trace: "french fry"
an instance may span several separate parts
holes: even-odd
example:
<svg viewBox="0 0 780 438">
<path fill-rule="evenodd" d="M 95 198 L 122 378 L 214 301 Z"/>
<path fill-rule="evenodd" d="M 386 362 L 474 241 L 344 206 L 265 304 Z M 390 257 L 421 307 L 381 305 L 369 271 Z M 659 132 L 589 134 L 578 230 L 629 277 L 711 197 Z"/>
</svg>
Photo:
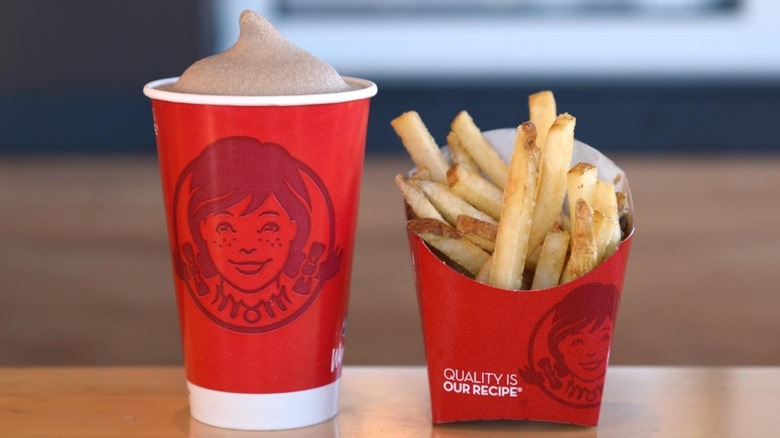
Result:
<svg viewBox="0 0 780 438">
<path fill-rule="evenodd" d="M 497 222 L 485 213 L 479 210 L 461 198 L 450 190 L 448 186 L 437 182 L 424 180 L 416 180 L 417 183 L 430 201 L 448 223 L 454 226 L 459 215 L 467 215 L 491 223 L 496 224 Z"/>
<path fill-rule="evenodd" d="M 462 215 L 457 217 L 455 230 L 463 234 L 469 233 L 474 234 L 488 240 L 495 242 L 498 228 L 495 223 L 486 222 L 467 215 Z"/>
<path fill-rule="evenodd" d="M 424 167 L 417 167 L 411 175 L 412 180 L 413 179 L 417 179 L 430 180 L 432 179 L 430 172 Z"/>
<path fill-rule="evenodd" d="M 616 217 L 603 215 L 599 211 L 594 211 L 594 233 L 596 237 L 598 260 L 600 264 L 615 252 L 621 240 L 621 233 L 618 219 Z M 601 222 L 597 224 L 597 220 Z"/>
<path fill-rule="evenodd" d="M 490 272 L 492 266 L 493 256 L 491 255 L 477 274 L 475 280 L 479 282 L 484 284 L 488 284 Z"/>
<path fill-rule="evenodd" d="M 462 215 L 457 217 L 456 226 L 456 230 L 463 235 L 464 238 L 479 246 L 483 249 L 491 253 L 494 251 L 497 232 L 497 225 L 479 220 L 469 216 Z"/>
<path fill-rule="evenodd" d="M 614 186 L 608 182 L 599 180 L 596 183 L 595 195 L 592 207 L 595 211 L 599 211 L 603 214 L 609 216 L 618 217 L 618 211 L 617 198 Z"/>
<path fill-rule="evenodd" d="M 557 112 L 555 99 L 552 91 L 543 91 L 530 95 L 528 99 L 530 119 L 537 128 L 537 138 L 536 143 L 543 155 L 546 148 L 546 143 L 548 136 L 548 131 L 556 120 Z"/>
<path fill-rule="evenodd" d="M 565 216 L 560 212 L 557 220 L 554 222 L 552 227 L 550 231 L 559 231 L 564 230 L 564 226 L 563 221 Z"/>
<path fill-rule="evenodd" d="M 449 166 L 444 156 L 416 111 L 408 111 L 390 122 L 392 126 L 401 140 L 415 164 L 419 167 L 427 169 L 434 181 L 442 182 L 446 182 L 446 173 Z"/>
<path fill-rule="evenodd" d="M 502 198 L 503 194 L 501 190 L 488 181 L 482 178 L 479 174 L 472 172 L 460 164 L 457 164 L 450 168 L 447 174 L 448 182 L 451 189 L 462 198 L 496 220 L 500 218 Z"/>
<path fill-rule="evenodd" d="M 413 182 L 408 180 L 400 174 L 396 176 L 395 181 L 404 198 L 414 213 L 417 218 L 429 218 L 444 221 L 443 218 L 426 196 L 420 187 Z"/>
<path fill-rule="evenodd" d="M 607 247 L 612 239 L 613 231 L 612 224 L 617 222 L 611 221 L 612 217 L 605 215 L 601 212 L 594 209 L 593 218 L 593 226 L 597 257 L 597 264 L 604 260 Z"/>
<path fill-rule="evenodd" d="M 570 233 L 571 235 L 572 229 L 572 222 L 569 216 L 563 215 L 562 215 L 560 219 L 561 224 L 560 222 L 561 229 L 566 231 Z"/>
<path fill-rule="evenodd" d="M 618 209 L 619 222 L 622 233 L 621 239 L 627 235 L 628 231 L 629 223 L 628 224 L 630 206 L 629 205 L 627 194 L 624 192 L 620 191 L 616 193 Z"/>
<path fill-rule="evenodd" d="M 620 191 L 616 191 L 615 196 L 616 194 L 616 199 L 618 210 L 618 215 L 621 217 L 627 216 L 629 212 L 629 205 L 627 195 L 625 192 Z"/>
<path fill-rule="evenodd" d="M 569 240 L 569 233 L 565 231 L 555 231 L 548 233 L 541 247 L 536 270 L 531 288 L 535 290 L 540 289 L 545 289 L 557 286 L 559 283 L 568 250 Z"/>
<path fill-rule="evenodd" d="M 619 220 L 609 217 L 609 221 L 611 222 L 610 227 L 613 231 L 611 238 L 606 247 L 602 258 L 599 259 L 599 263 L 608 258 L 616 251 L 619 245 L 622 240 L 622 235 L 619 224 Z M 618 234 L 615 234 L 614 230 L 617 230 Z"/>
<path fill-rule="evenodd" d="M 507 289 L 521 289 L 528 244 L 540 170 L 540 152 L 536 144 L 536 130 L 532 122 L 524 122 L 518 129 L 510 170 L 504 194 L 501 217 L 499 225 L 489 283 L 494 286 Z"/>
<path fill-rule="evenodd" d="M 490 257 L 488 253 L 475 245 L 461 238 L 458 232 L 445 223 L 434 219 L 413 219 L 407 222 L 407 229 L 413 232 L 426 242 L 448 257 L 453 261 L 473 274 L 476 275 Z"/>
<path fill-rule="evenodd" d="M 560 284 L 564 284 L 579 278 L 592 270 L 597 264 L 597 254 L 593 223 L 593 210 L 584 199 L 578 198 L 575 203 L 575 211 L 573 221 L 573 233 L 571 237 L 571 253 L 567 264 L 561 277 Z"/>
<path fill-rule="evenodd" d="M 543 241 L 555 222 L 558 221 L 566 193 L 567 174 L 571 161 L 573 150 L 576 119 L 568 114 L 561 114 L 555 121 L 549 131 L 546 148 L 541 153 L 541 175 L 536 200 L 528 246 L 529 253 L 536 251 Z"/>
<path fill-rule="evenodd" d="M 622 239 L 622 233 L 619 220 L 617 197 L 613 184 L 603 181 L 598 181 L 596 187 L 596 193 L 594 203 L 594 211 L 600 212 L 607 217 L 605 224 L 609 231 L 602 231 L 609 236 L 606 244 L 599 252 L 599 264 L 612 254 L 616 249 Z M 599 237 L 599 229 L 595 232 Z M 595 224 L 595 216 L 594 218 L 594 226 Z"/>
<path fill-rule="evenodd" d="M 485 138 L 480 130 L 475 124 L 470 115 L 465 111 L 461 111 L 452 122 L 451 129 L 455 132 L 464 148 L 468 151 L 469 155 L 475 160 L 479 167 L 495 185 L 504 190 L 509 171 L 509 167 Z"/>
<path fill-rule="evenodd" d="M 579 163 L 570 169 L 567 175 L 567 192 L 569 203 L 569 217 L 573 222 L 575 214 L 576 201 L 581 198 L 585 200 L 588 206 L 592 208 L 595 196 L 597 177 L 598 174 L 597 169 L 594 165 L 587 163 Z"/>
<path fill-rule="evenodd" d="M 451 157 L 454 164 L 458 164 L 477 174 L 481 173 L 480 172 L 478 165 L 463 146 L 455 131 L 450 131 L 447 137 L 447 143 L 449 147 Z"/>
<path fill-rule="evenodd" d="M 478 246 L 484 250 L 491 254 L 495 251 L 495 242 L 484 238 L 472 233 L 467 233 L 463 234 L 463 238 Z"/>
<path fill-rule="evenodd" d="M 525 269 L 533 271 L 537 268 L 537 266 L 541 252 L 541 244 L 536 250 L 527 254 L 526 260 L 526 264 Z"/>
<path fill-rule="evenodd" d="M 537 267 L 539 259 L 541 253 L 542 245 L 539 245 L 533 252 L 529 251 L 527 256 L 526 263 L 526 270 L 534 271 Z M 563 224 L 565 220 L 569 219 L 560 212 L 558 220 L 556 220 L 551 228 L 547 233 L 553 232 L 564 231 L 569 232 L 569 230 L 564 230 Z"/>
</svg>

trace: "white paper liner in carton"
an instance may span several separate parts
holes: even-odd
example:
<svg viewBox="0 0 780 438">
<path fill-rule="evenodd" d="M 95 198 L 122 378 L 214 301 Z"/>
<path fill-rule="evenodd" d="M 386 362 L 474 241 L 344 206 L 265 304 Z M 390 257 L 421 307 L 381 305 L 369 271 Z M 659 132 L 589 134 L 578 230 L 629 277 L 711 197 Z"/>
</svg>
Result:
<svg viewBox="0 0 780 438">
<path fill-rule="evenodd" d="M 431 397 L 432 419 L 434 423 L 476 420 L 509 419 L 525 419 L 595 426 L 598 422 L 611 342 L 633 231 L 631 195 L 625 173 L 601 153 L 580 142 L 575 142 L 572 164 L 588 161 L 599 168 L 599 179 L 613 182 L 617 189 L 627 193 L 630 205 L 628 236 L 615 253 L 585 276 L 564 285 L 540 291 L 512 291 L 493 287 L 477 282 L 446 265 L 414 234 L 408 234 L 424 334 Z M 485 136 L 508 163 L 515 141 L 515 128 L 485 132 Z"/>
<path fill-rule="evenodd" d="M 584 162 L 592 164 L 596 166 L 598 170 L 598 179 L 612 183 L 615 187 L 615 191 L 622 191 L 626 193 L 628 198 L 630 208 L 628 224 L 629 231 L 633 228 L 633 203 L 627 178 L 624 171 L 616 165 L 613 161 L 597 150 L 590 146 L 582 142 L 575 140 L 571 163 L 570 167 L 580 162 Z M 484 132 L 485 137 L 505 161 L 509 163 L 514 146 L 517 130 L 513 128 L 501 129 Z"/>
</svg>

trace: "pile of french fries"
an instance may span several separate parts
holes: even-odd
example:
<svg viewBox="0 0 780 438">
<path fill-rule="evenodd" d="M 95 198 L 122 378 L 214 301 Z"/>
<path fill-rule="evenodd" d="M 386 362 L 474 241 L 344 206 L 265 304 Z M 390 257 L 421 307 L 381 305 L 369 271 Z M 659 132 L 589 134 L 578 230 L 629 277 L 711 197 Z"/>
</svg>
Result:
<svg viewBox="0 0 780 438">
<path fill-rule="evenodd" d="M 598 180 L 598 169 L 592 164 L 578 163 L 571 167 L 576 119 L 567 113 L 557 115 L 554 94 L 548 90 L 529 96 L 530 120 L 519 125 L 510 163 L 506 163 L 486 139 L 469 114 L 464 110 L 456 116 L 447 139 L 451 160 L 447 159 L 416 112 L 407 112 L 390 122 L 417 167 L 410 177 L 396 175 L 396 182 L 411 212 L 407 228 L 418 235 L 439 253 L 448 264 L 483 283 L 504 289 L 521 290 L 546 289 L 572 281 L 586 274 L 616 251 L 625 234 L 629 208 L 626 193 L 616 192 L 613 183 Z"/>
</svg>

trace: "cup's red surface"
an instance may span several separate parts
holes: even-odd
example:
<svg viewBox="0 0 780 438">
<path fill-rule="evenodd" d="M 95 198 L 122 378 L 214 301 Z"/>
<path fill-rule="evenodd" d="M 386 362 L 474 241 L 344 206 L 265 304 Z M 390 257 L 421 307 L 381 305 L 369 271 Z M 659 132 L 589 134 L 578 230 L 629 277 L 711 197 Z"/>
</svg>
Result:
<svg viewBox="0 0 780 438">
<path fill-rule="evenodd" d="M 525 419 L 595 426 L 598 422 L 610 348 L 632 237 L 628 237 L 613 255 L 584 277 L 559 287 L 540 291 L 508 291 L 479 283 L 451 269 L 416 235 L 408 233 L 425 341 L 433 423 L 478 420 L 505 419 Z"/>
<path fill-rule="evenodd" d="M 288 106 L 230 106 L 180 103 L 153 99 L 154 119 L 187 378 L 189 382 L 207 389 L 235 393 L 281 393 L 315 388 L 334 382 L 341 373 L 352 256 L 369 105 L 369 99 L 327 104 Z"/>
</svg>

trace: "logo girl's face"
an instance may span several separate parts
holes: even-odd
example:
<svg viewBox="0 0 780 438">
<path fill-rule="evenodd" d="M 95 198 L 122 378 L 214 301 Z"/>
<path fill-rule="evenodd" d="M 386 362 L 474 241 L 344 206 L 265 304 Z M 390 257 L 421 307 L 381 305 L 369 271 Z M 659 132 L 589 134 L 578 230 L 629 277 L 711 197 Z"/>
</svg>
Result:
<svg viewBox="0 0 780 438">
<path fill-rule="evenodd" d="M 593 381 L 599 378 L 605 373 L 612 330 L 612 323 L 610 319 L 606 319 L 599 327 L 594 327 L 595 322 L 582 330 L 566 337 L 559 343 L 558 348 L 561 353 L 568 368 L 573 374 L 586 381 Z"/>
<path fill-rule="evenodd" d="M 207 216 L 200 224 L 200 235 L 206 243 L 209 255 L 215 267 L 224 280 L 243 292 L 255 292 L 260 291 L 276 279 L 288 260 L 291 244 L 297 233 L 297 227 L 282 207 L 276 197 L 272 194 L 253 212 L 244 212 L 251 200 L 251 195 L 234 206 L 222 212 Z"/>
</svg>

